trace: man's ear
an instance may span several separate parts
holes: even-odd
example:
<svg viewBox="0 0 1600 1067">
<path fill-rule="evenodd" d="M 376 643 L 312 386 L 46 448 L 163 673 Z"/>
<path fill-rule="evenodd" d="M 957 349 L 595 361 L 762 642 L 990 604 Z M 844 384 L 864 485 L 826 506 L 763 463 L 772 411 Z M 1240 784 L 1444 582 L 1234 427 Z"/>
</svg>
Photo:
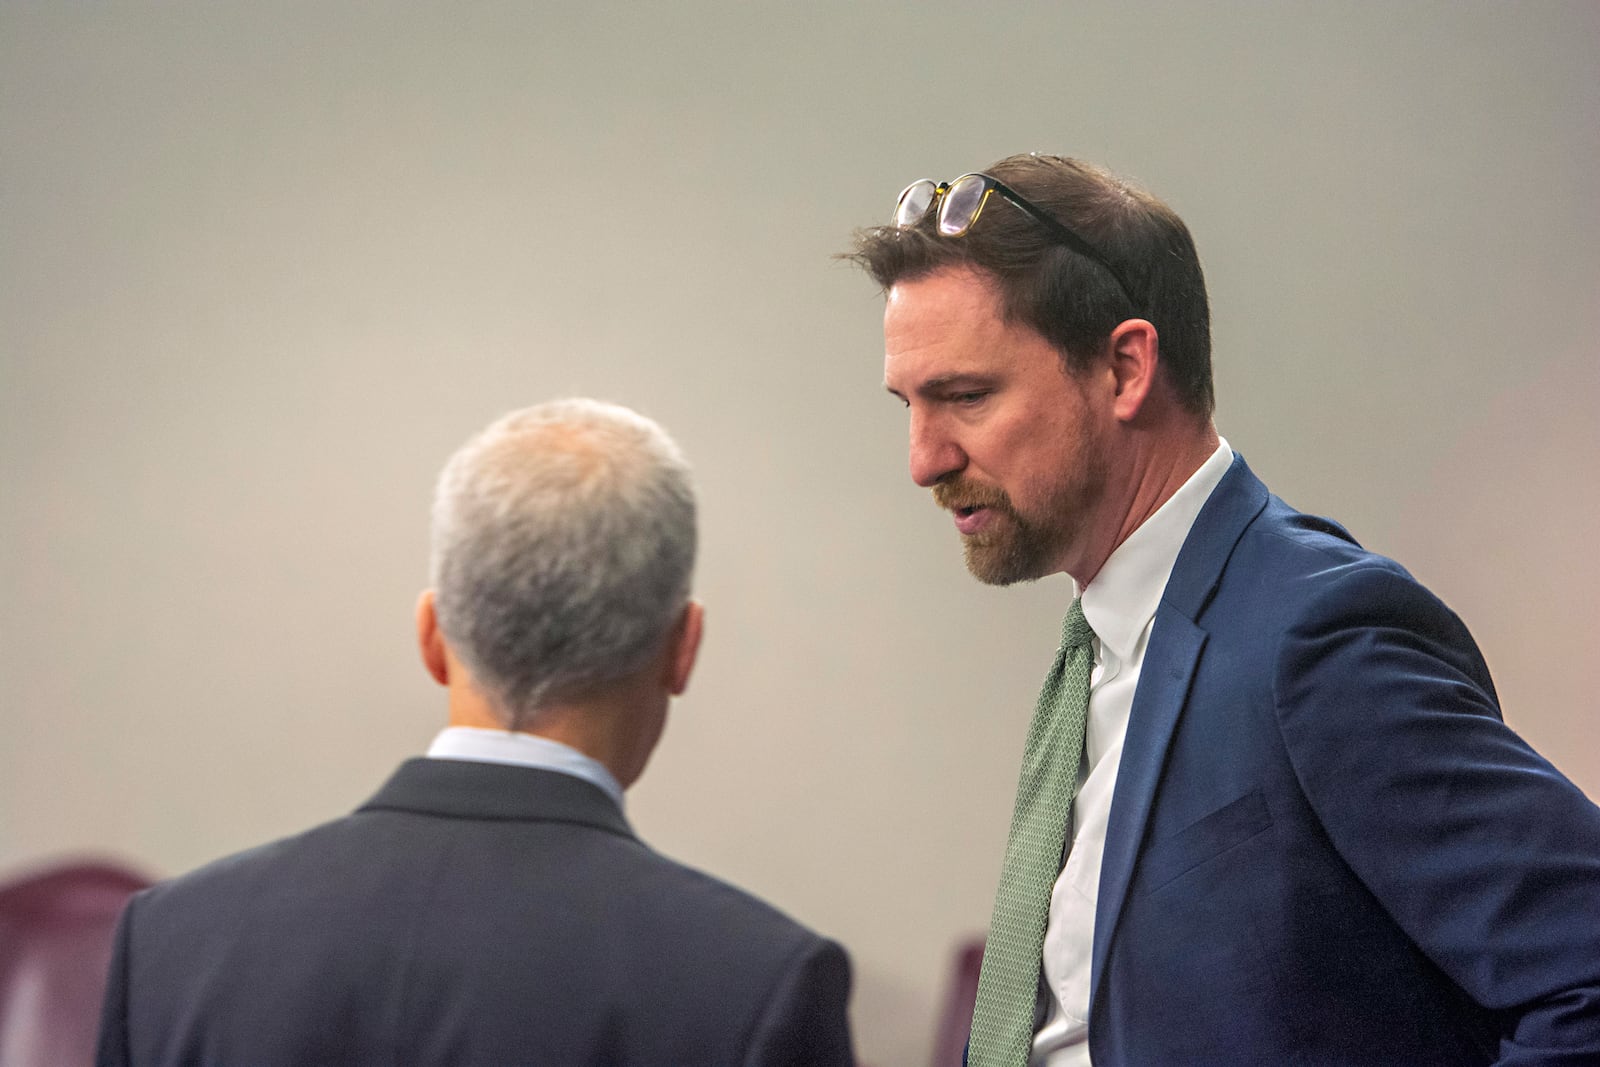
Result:
<svg viewBox="0 0 1600 1067">
<path fill-rule="evenodd" d="M 416 608 L 416 624 L 419 649 L 423 663 L 430 676 L 441 686 L 448 686 L 450 681 L 450 666 L 443 636 L 438 624 L 434 589 L 427 589 L 420 594 Z"/>
<path fill-rule="evenodd" d="M 666 665 L 666 685 L 671 696 L 680 696 L 686 689 L 695 665 L 703 633 L 704 609 L 700 602 L 691 600 L 685 607 L 670 636 Z"/>
<path fill-rule="evenodd" d="M 1154 388 L 1159 368 L 1159 340 L 1155 326 L 1145 319 L 1128 319 L 1112 330 L 1108 343 L 1112 370 L 1115 380 L 1114 416 L 1121 422 L 1130 422 L 1136 418 Z"/>
</svg>

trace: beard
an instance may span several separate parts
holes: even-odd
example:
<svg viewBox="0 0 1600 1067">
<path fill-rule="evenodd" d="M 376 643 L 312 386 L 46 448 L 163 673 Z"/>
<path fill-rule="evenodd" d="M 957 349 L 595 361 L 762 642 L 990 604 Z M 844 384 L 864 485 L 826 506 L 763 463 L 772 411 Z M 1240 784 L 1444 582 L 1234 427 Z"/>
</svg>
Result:
<svg viewBox="0 0 1600 1067">
<path fill-rule="evenodd" d="M 1080 435 L 1070 471 L 1056 471 L 1030 485 L 1030 496 L 1043 502 L 1025 514 L 1002 488 L 957 478 L 933 486 L 935 503 L 949 510 L 985 507 L 994 515 L 987 528 L 975 534 L 962 536 L 964 560 L 970 573 L 982 583 L 1000 586 L 1035 580 L 1062 568 L 1060 561 L 1067 549 L 1077 541 L 1104 494 L 1108 469 L 1105 451 L 1088 430 Z"/>
</svg>

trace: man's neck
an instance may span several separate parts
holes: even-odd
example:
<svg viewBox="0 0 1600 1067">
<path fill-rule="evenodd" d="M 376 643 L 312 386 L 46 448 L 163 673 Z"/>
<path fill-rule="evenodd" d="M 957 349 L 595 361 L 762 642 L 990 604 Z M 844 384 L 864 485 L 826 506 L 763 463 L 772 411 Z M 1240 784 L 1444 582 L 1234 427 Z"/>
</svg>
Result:
<svg viewBox="0 0 1600 1067">
<path fill-rule="evenodd" d="M 514 732 L 559 742 L 603 764 L 626 789 L 638 778 L 660 734 L 651 712 L 654 704 L 660 704 L 660 715 L 664 717 L 667 698 L 663 693 L 634 684 L 619 686 L 579 703 L 556 703 L 539 708 L 529 721 L 516 724 Z M 451 684 L 449 691 L 449 725 L 506 731 L 513 729 L 508 719 L 474 684 Z"/>
<path fill-rule="evenodd" d="M 1208 419 L 1201 427 L 1147 438 L 1134 448 L 1131 459 L 1124 465 L 1125 477 L 1108 481 L 1106 499 L 1101 501 L 1100 512 L 1109 519 L 1103 526 L 1103 534 L 1085 555 L 1084 562 L 1064 568 L 1081 589 L 1088 587 L 1112 553 L 1167 502 L 1194 474 L 1218 448 L 1221 439 Z"/>
</svg>

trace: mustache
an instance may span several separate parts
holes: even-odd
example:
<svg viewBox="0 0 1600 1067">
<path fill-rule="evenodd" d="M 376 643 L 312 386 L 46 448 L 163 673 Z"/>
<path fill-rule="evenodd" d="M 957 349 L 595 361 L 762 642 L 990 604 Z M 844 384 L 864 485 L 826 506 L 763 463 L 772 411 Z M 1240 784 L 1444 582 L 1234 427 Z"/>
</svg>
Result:
<svg viewBox="0 0 1600 1067">
<path fill-rule="evenodd" d="M 989 486 L 958 479 L 946 482 L 941 482 L 932 487 L 931 493 L 935 502 L 939 507 L 952 511 L 964 509 L 989 508 L 1011 514 L 1014 510 L 1005 491 L 995 486 Z"/>
</svg>

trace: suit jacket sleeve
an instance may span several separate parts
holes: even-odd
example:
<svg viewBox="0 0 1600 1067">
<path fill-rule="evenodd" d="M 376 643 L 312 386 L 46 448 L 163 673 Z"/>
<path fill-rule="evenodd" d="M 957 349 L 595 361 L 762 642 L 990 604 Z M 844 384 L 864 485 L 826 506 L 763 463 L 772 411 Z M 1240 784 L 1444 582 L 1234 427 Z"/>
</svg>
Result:
<svg viewBox="0 0 1600 1067">
<path fill-rule="evenodd" d="M 850 985 L 849 963 L 843 949 L 833 942 L 816 938 L 797 954 L 780 976 L 761 1018 L 756 1023 L 746 1063 L 747 1067 L 849 1067 L 854 1063 L 846 1011 Z"/>
<path fill-rule="evenodd" d="M 1390 570 L 1364 569 L 1331 583 L 1282 638 L 1275 670 L 1277 716 L 1289 759 L 1333 845 L 1412 941 L 1467 994 L 1502 1017 L 1501 1064 L 1600 1063 L 1600 808 L 1503 724 L 1486 668 L 1464 626 L 1443 604 L 1405 575 Z"/>
<path fill-rule="evenodd" d="M 127 1027 L 127 975 L 132 901 L 120 916 L 116 929 L 113 950 L 102 1007 L 95 1067 L 128 1067 L 131 1061 Z"/>
</svg>

